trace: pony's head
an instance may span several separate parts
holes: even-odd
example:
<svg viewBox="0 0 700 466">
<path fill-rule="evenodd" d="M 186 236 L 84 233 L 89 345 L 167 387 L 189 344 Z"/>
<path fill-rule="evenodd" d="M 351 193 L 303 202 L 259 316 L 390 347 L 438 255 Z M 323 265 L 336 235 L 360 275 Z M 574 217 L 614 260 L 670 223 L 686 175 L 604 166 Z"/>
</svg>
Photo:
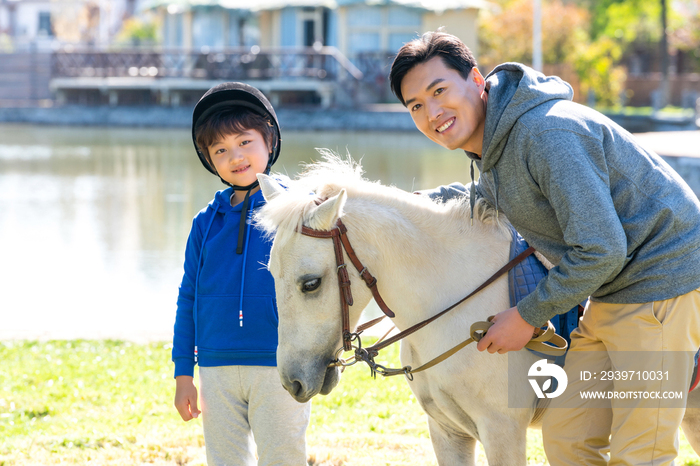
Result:
<svg viewBox="0 0 700 466">
<path fill-rule="evenodd" d="M 348 236 L 360 260 L 377 279 L 389 297 L 400 302 L 408 291 L 425 287 L 425 275 L 441 278 L 446 260 L 458 260 L 461 264 L 474 262 L 478 248 L 471 248 L 471 252 L 454 248 L 479 229 L 484 243 L 497 236 L 510 237 L 510 229 L 500 226 L 494 211 L 481 201 L 476 204 L 475 224 L 470 227 L 468 202 L 460 201 L 438 204 L 423 196 L 419 196 L 363 179 L 360 165 L 325 153 L 324 161 L 315 163 L 285 189 L 269 176 L 257 175 L 266 203 L 256 217 L 256 223 L 274 237 L 268 267 L 275 280 L 279 317 L 277 363 L 283 386 L 299 401 L 305 401 L 317 394 L 328 394 L 340 380 L 338 367 L 329 367 L 343 343 L 337 267 L 333 241 L 301 235 L 301 226 L 328 232 L 341 217 L 348 230 Z M 372 297 L 356 269 L 346 259 L 354 303 L 350 308 L 350 330 L 355 328 L 361 313 Z M 400 270 L 421 271 L 412 275 L 391 276 Z"/>
<path fill-rule="evenodd" d="M 318 230 L 330 230 L 342 215 L 347 199 L 346 190 L 338 187 L 322 186 L 310 187 L 308 176 L 304 184 L 296 184 L 295 188 L 284 189 L 271 177 L 258 175 L 262 191 L 267 202 L 255 220 L 270 234 L 275 234 L 268 267 L 275 280 L 279 317 L 277 364 L 283 385 L 297 401 L 305 402 L 318 393 L 327 394 L 339 383 L 340 371 L 337 367 L 329 367 L 329 363 L 337 357 L 336 353 L 342 346 L 342 328 L 340 316 L 340 301 L 335 254 L 332 240 L 302 236 L 297 230 L 302 225 Z M 351 308 L 351 323 L 355 324 L 370 298 L 369 292 L 359 287 L 353 287 L 354 304 Z M 349 271 L 351 281 L 360 282 L 359 276 L 354 269 Z M 318 199 L 326 199 L 318 205 Z"/>
</svg>

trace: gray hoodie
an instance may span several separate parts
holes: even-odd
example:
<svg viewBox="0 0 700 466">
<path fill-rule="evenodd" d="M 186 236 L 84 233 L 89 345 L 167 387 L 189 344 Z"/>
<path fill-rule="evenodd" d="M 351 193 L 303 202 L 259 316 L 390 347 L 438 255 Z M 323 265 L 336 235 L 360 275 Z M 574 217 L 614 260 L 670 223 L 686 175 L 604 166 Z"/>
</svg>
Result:
<svg viewBox="0 0 700 466">
<path fill-rule="evenodd" d="M 555 265 L 534 291 L 518 303 L 519 314 L 531 325 L 540 326 L 554 316 L 567 311 L 587 298 L 608 303 L 643 303 L 676 297 L 700 287 L 700 202 L 681 177 L 657 155 L 639 144 L 630 134 L 603 115 L 587 107 L 571 102 L 573 91 L 568 84 L 556 77 L 547 77 L 521 64 L 509 63 L 496 67 L 486 78 L 490 84 L 485 125 L 482 156 L 467 152 L 482 172 L 475 192 L 505 214 L 520 234 Z M 452 186 L 434 191 L 440 197 L 458 195 L 461 188 Z"/>
</svg>

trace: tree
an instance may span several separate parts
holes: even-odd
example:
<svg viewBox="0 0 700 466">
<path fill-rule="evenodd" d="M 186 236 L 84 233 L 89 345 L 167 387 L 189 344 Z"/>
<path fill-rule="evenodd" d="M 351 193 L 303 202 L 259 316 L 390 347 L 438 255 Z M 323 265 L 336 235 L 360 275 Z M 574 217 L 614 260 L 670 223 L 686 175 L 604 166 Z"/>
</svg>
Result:
<svg viewBox="0 0 700 466">
<path fill-rule="evenodd" d="M 136 46 L 153 45 L 157 44 L 157 32 L 158 28 L 156 22 L 150 18 L 140 19 L 142 18 L 133 17 L 124 21 L 122 28 L 117 37 L 117 42 L 124 45 Z"/>
<path fill-rule="evenodd" d="M 619 101 L 626 75 L 623 69 L 616 64 L 623 52 L 618 43 L 603 34 L 596 42 L 591 40 L 591 20 L 593 13 L 586 6 L 560 0 L 549 0 L 542 3 L 542 28 L 543 60 L 545 64 L 567 64 L 575 70 L 580 86 L 580 91 L 583 96 L 593 94 L 598 102 L 605 105 L 615 105 Z M 533 0 L 499 0 L 499 10 L 494 12 L 484 12 L 480 18 L 479 36 L 481 53 L 479 60 L 485 70 L 499 63 L 507 61 L 517 61 L 529 64 L 532 59 L 532 33 Z"/>
<path fill-rule="evenodd" d="M 640 39 L 658 42 L 661 34 L 661 29 L 659 21 L 661 3 L 657 0 L 585 0 L 584 2 L 591 15 L 591 19 L 589 33 L 593 42 L 602 37 L 606 37 L 618 41 L 622 46 Z"/>
<path fill-rule="evenodd" d="M 683 55 L 685 62 L 683 65 L 684 71 L 700 71 L 700 0 L 674 0 L 668 15 L 668 34 L 669 48 L 673 51 L 680 51 Z"/>
<path fill-rule="evenodd" d="M 573 58 L 573 64 L 580 81 L 581 93 L 592 96 L 598 105 L 613 107 L 620 104 L 626 78 L 625 68 L 617 65 L 622 55 L 622 49 L 615 41 L 608 37 L 602 36 L 598 40 L 580 47 Z"/>
<path fill-rule="evenodd" d="M 489 67 L 505 61 L 517 61 L 530 64 L 532 60 L 533 8 L 533 0 L 498 0 L 498 12 L 485 11 L 480 18 L 479 30 L 480 48 L 481 52 L 479 60 Z M 562 63 L 570 59 L 571 52 L 581 40 L 587 39 L 586 31 L 589 19 L 589 15 L 585 9 L 573 4 L 567 4 L 559 0 L 543 1 L 542 14 L 543 59 L 545 63 Z"/>
<path fill-rule="evenodd" d="M 682 54 L 684 71 L 700 71 L 700 0 L 542 0 L 543 58 L 545 64 L 565 63 L 573 67 L 580 83 L 581 94 L 592 94 L 600 105 L 619 105 L 626 78 L 626 69 L 622 66 L 626 53 L 642 44 L 642 48 L 653 52 L 655 57 L 663 57 L 662 51 L 668 49 L 672 56 L 679 50 Z M 479 60 L 485 69 L 505 61 L 519 61 L 530 64 L 532 57 L 532 0 L 495 0 L 499 11 L 485 11 L 480 18 L 479 38 L 482 52 Z M 664 59 L 654 62 L 655 68 L 662 71 L 669 68 L 663 65 Z M 668 46 L 662 45 L 665 30 L 667 34 Z M 663 19 L 665 15 L 668 19 L 664 28 Z"/>
</svg>

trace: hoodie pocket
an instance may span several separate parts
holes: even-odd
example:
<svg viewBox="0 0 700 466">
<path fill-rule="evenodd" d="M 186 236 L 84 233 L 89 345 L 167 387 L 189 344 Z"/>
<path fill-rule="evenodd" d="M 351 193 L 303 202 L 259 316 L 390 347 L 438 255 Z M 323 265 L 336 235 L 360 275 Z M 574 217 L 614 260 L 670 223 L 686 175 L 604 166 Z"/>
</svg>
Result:
<svg viewBox="0 0 700 466">
<path fill-rule="evenodd" d="M 240 296 L 226 295 L 224 296 L 200 296 L 198 300 L 199 310 L 197 317 L 199 339 L 198 344 L 201 349 L 220 351 L 267 351 L 276 352 L 278 319 L 273 298 L 269 296 L 245 296 L 243 300 L 242 318 L 241 319 Z"/>
</svg>

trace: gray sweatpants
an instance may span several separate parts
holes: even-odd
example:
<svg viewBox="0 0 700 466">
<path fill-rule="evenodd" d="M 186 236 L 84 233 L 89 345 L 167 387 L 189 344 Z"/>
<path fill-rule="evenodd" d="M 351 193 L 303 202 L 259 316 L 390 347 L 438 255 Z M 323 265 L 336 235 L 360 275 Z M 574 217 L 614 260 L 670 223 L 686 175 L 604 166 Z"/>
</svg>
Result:
<svg viewBox="0 0 700 466">
<path fill-rule="evenodd" d="M 273 466 L 301 466 L 307 464 L 305 435 L 310 416 L 310 403 L 299 404 L 282 387 L 276 367 L 258 366 L 222 366 L 218 367 L 200 367 L 200 395 L 207 462 L 209 466 L 252 466 L 256 465 Z M 258 458 L 256 462 L 256 444 Z"/>
</svg>

